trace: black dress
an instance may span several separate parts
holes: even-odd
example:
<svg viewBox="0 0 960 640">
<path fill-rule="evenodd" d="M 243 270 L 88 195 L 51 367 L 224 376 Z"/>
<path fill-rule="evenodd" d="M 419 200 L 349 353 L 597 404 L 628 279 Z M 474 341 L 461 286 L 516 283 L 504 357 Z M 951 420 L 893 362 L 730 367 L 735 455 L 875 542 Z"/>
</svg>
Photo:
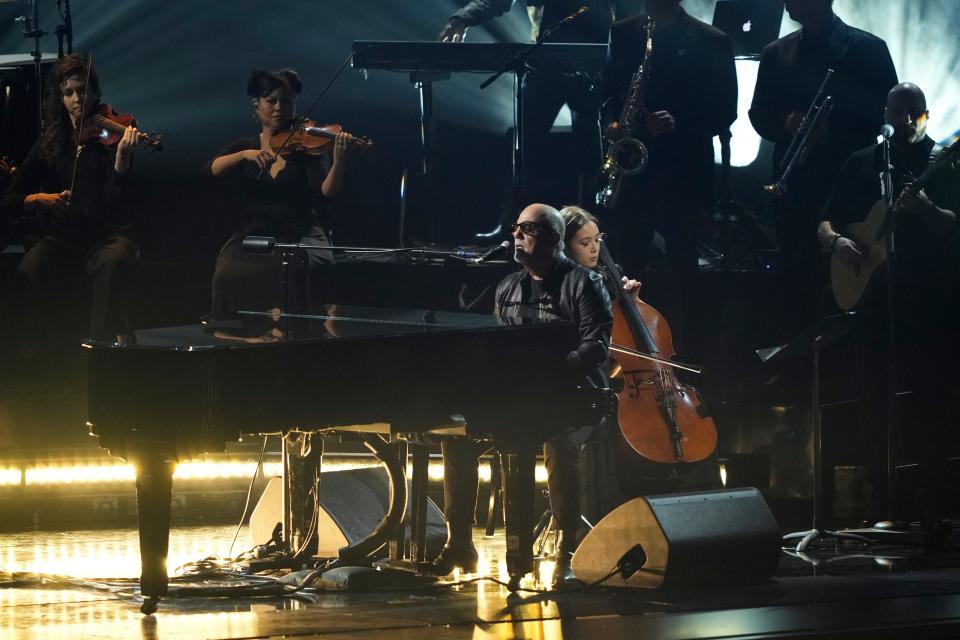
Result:
<svg viewBox="0 0 960 640">
<path fill-rule="evenodd" d="M 115 172 L 115 151 L 99 145 L 85 146 L 77 156 L 71 146 L 52 161 L 42 155 L 39 140 L 29 152 L 0 202 L 0 212 L 7 216 L 22 216 L 25 197 L 37 193 L 58 193 L 73 188 L 67 212 L 63 215 L 37 209 L 35 226 L 39 239 L 30 246 L 20 264 L 11 293 L 24 310 L 23 329 L 40 340 L 44 319 L 61 318 L 62 294 L 75 287 L 76 277 L 86 274 L 92 286 L 92 299 L 90 309 L 89 336 L 107 337 L 130 332 L 125 311 L 132 265 L 139 256 L 139 248 L 131 238 L 131 222 L 122 204 L 126 177 Z"/>
<path fill-rule="evenodd" d="M 329 170 L 327 156 L 317 158 L 287 158 L 287 165 L 273 178 L 266 172 L 259 179 L 260 170 L 254 162 L 245 161 L 224 178 L 228 206 L 241 222 L 240 228 L 223 247 L 218 256 L 212 284 L 212 310 L 215 315 L 241 310 L 262 310 L 281 306 L 282 288 L 280 255 L 245 254 L 241 245 L 245 236 L 271 236 L 280 241 L 320 247 L 330 247 L 327 214 L 329 201 L 321 195 L 320 188 Z M 318 288 L 317 278 L 320 269 L 333 264 L 333 252 L 326 250 L 299 251 L 288 270 L 288 311 L 306 311 L 311 303 L 311 292 Z M 242 151 L 261 148 L 259 135 L 235 140 L 218 153 L 218 157 Z M 205 166 L 205 172 L 211 176 L 212 161 Z"/>
</svg>

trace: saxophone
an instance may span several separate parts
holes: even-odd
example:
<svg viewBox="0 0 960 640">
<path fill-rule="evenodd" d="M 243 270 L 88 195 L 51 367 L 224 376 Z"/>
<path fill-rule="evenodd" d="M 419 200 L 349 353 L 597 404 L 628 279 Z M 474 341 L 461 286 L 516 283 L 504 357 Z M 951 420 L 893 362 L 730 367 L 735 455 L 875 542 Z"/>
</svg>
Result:
<svg viewBox="0 0 960 640">
<path fill-rule="evenodd" d="M 653 37 L 656 22 L 649 17 L 646 28 L 647 36 L 646 49 L 644 60 L 632 77 L 619 121 L 620 128 L 623 134 L 618 140 L 608 140 L 609 146 L 602 165 L 599 181 L 601 187 L 597 193 L 595 200 L 596 204 L 605 208 L 611 208 L 616 205 L 624 177 L 638 174 L 645 170 L 649 160 L 649 152 L 645 144 L 635 137 L 639 123 L 645 115 L 645 94 L 652 67 Z"/>
</svg>

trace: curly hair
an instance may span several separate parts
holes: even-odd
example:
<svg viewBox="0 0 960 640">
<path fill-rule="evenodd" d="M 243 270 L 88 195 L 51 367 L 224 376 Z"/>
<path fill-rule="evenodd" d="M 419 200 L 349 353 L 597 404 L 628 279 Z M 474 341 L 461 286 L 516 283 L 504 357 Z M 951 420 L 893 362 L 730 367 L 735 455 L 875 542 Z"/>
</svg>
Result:
<svg viewBox="0 0 960 640">
<path fill-rule="evenodd" d="M 44 112 L 44 127 L 40 140 L 41 157 L 49 161 L 55 160 L 73 146 L 72 135 L 74 128 L 69 114 L 63 104 L 62 95 L 63 86 L 70 78 L 77 78 L 87 82 L 89 66 L 89 78 L 86 93 L 88 103 L 85 107 L 85 113 L 91 113 L 99 102 L 101 92 L 98 74 L 89 64 L 88 58 L 75 54 L 70 54 L 58 61 L 50 71 L 46 81 Z"/>
</svg>

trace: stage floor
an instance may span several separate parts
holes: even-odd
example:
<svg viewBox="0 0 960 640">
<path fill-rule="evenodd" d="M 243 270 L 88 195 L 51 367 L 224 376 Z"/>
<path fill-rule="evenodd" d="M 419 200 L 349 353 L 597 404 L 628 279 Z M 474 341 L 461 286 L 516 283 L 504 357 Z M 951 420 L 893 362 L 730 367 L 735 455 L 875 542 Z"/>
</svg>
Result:
<svg viewBox="0 0 960 640">
<path fill-rule="evenodd" d="M 153 617 L 140 614 L 138 598 L 117 579 L 136 577 L 140 572 L 135 529 L 63 532 L 37 532 L 0 535 L 0 564 L 9 572 L 35 572 L 49 577 L 43 584 L 26 574 L 4 575 L 0 594 L 0 635 L 4 638 L 178 638 L 388 638 L 395 640 L 517 638 L 687 639 L 734 638 L 959 638 L 960 634 L 960 538 L 955 534 L 945 550 L 934 552 L 906 546 L 866 547 L 823 545 L 806 560 L 783 554 L 778 577 L 763 585 L 737 589 L 721 583 L 710 589 L 685 592 L 597 589 L 555 593 L 521 592 L 513 595 L 495 582 L 481 581 L 459 586 L 418 589 L 407 586 L 385 591 L 303 593 L 286 598 L 216 597 L 167 598 Z M 235 526 L 175 528 L 171 534 L 170 567 L 214 555 L 228 555 Z M 482 574 L 500 577 L 505 542 L 501 532 L 487 540 L 477 530 Z M 246 530 L 242 531 L 233 553 L 249 547 Z M 534 589 L 540 586 L 530 578 L 523 585 Z"/>
</svg>

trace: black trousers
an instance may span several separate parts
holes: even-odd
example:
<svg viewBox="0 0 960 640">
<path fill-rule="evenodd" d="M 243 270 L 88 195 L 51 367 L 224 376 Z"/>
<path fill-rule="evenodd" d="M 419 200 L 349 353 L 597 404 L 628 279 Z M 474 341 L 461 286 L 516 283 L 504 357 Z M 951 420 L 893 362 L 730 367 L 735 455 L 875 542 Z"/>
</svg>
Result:
<svg viewBox="0 0 960 640">
<path fill-rule="evenodd" d="M 956 455 L 960 439 L 956 436 L 955 396 L 960 386 L 954 368 L 960 353 L 960 330 L 947 309 L 911 300 L 908 294 L 901 296 L 895 316 L 895 360 L 890 360 L 889 322 L 886 313 L 878 312 L 862 317 L 857 328 L 861 437 L 863 459 L 873 491 L 866 516 L 928 521 L 956 514 L 957 492 L 960 488 L 960 479 L 950 466 L 949 455 Z M 890 453 L 895 467 L 917 464 L 894 473 L 895 487 L 888 486 L 888 428 L 892 430 L 890 436 Z M 896 388 L 899 394 L 896 414 L 891 409 L 891 365 L 895 366 Z M 886 508 L 893 489 L 893 514 Z"/>
<path fill-rule="evenodd" d="M 131 331 L 126 315 L 127 305 L 131 290 L 131 276 L 134 265 L 140 254 L 138 245 L 128 237 L 115 236 L 99 241 L 92 241 L 54 236 L 48 236 L 41 239 L 26 252 L 18 268 L 14 296 L 23 300 L 25 337 L 43 338 L 38 335 L 50 321 L 54 322 L 61 314 L 57 306 L 66 288 L 77 281 L 76 275 L 85 275 L 91 284 L 92 294 L 89 312 L 89 335 L 93 337 L 114 337 Z"/>
<path fill-rule="evenodd" d="M 313 225 L 304 232 L 285 228 L 281 225 L 253 222 L 232 236 L 222 248 L 218 256 L 212 282 L 212 311 L 216 316 L 242 310 L 261 310 L 281 307 L 283 291 L 281 257 L 278 252 L 266 255 L 244 253 L 242 243 L 247 235 L 276 237 L 281 242 L 302 244 L 321 248 L 331 246 L 327 234 L 321 226 Z M 297 250 L 288 268 L 287 278 L 288 312 L 306 312 L 315 301 L 311 293 L 318 285 L 319 272 L 324 267 L 331 266 L 334 261 L 332 252 L 328 250 Z"/>
<path fill-rule="evenodd" d="M 784 343 L 833 310 L 823 308 L 824 292 L 826 288 L 826 259 L 817 237 L 817 230 L 826 196 L 814 193 L 808 198 L 785 197 L 775 200 L 773 204 L 774 219 L 779 249 L 778 279 L 780 295 L 778 300 L 779 322 L 783 332 L 780 338 Z"/>
<path fill-rule="evenodd" d="M 569 198 L 574 191 L 578 175 L 595 176 L 601 161 L 601 137 L 599 119 L 601 96 L 598 87 L 593 87 L 582 77 L 570 77 L 553 71 L 536 71 L 526 74 L 522 88 L 524 116 L 523 165 L 526 201 L 521 206 L 534 202 L 544 202 L 558 207 L 573 202 L 560 202 L 560 198 Z M 573 157 L 557 158 L 556 145 L 550 141 L 550 131 L 564 103 L 568 106 L 572 116 Z"/>
<path fill-rule="evenodd" d="M 703 178 L 695 178 L 678 171 L 660 171 L 625 179 L 620 200 L 616 208 L 604 214 L 604 223 L 618 262 L 627 277 L 645 280 L 648 268 L 666 268 L 670 274 L 670 298 L 667 305 L 657 309 L 668 318 L 671 325 L 675 347 L 683 360 L 697 363 L 702 357 L 700 315 L 696 304 L 699 294 L 699 258 L 697 236 L 699 217 L 709 205 L 709 189 L 702 184 Z M 663 245 L 658 244 L 655 240 L 663 239 Z"/>
<path fill-rule="evenodd" d="M 544 444 L 545 465 L 547 470 L 551 510 L 559 528 L 574 539 L 581 522 L 581 502 L 584 489 L 581 474 L 581 453 L 595 439 L 598 428 L 593 426 L 585 426 L 552 438 Z M 478 457 L 489 449 L 489 445 L 464 438 L 446 438 L 441 443 L 444 465 L 444 512 L 454 544 L 463 544 L 469 541 L 470 531 L 474 520 L 478 491 Z"/>
</svg>

